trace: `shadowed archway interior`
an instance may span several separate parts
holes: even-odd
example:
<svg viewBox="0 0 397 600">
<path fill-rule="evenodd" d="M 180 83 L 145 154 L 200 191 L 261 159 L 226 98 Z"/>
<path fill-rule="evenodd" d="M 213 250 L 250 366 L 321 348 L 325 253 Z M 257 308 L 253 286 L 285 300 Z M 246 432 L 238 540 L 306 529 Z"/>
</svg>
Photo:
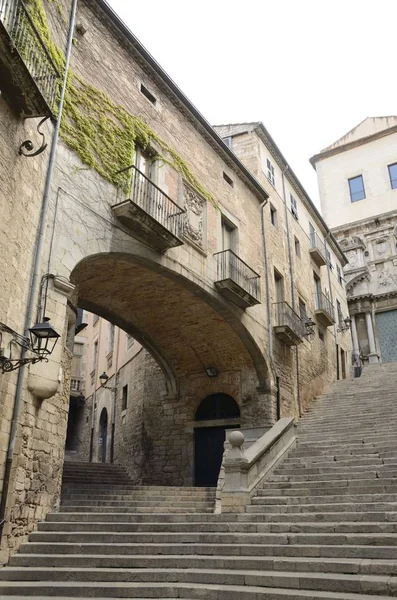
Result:
<svg viewBox="0 0 397 600">
<path fill-rule="evenodd" d="M 215 309 L 213 300 L 209 302 L 203 289 L 182 277 L 159 269 L 157 265 L 145 265 L 126 255 L 102 254 L 89 257 L 80 263 L 72 273 L 71 280 L 77 286 L 79 306 L 96 313 L 121 327 L 136 338 L 153 356 L 161 366 L 168 380 L 176 380 L 187 375 L 205 372 L 205 368 L 214 368 L 219 372 L 253 369 L 258 373 L 258 364 L 262 381 L 258 374 L 258 383 L 262 384 L 267 372 L 265 360 L 253 338 L 236 317 L 236 327 L 240 329 L 239 334 L 225 318 L 224 311 Z"/>
</svg>

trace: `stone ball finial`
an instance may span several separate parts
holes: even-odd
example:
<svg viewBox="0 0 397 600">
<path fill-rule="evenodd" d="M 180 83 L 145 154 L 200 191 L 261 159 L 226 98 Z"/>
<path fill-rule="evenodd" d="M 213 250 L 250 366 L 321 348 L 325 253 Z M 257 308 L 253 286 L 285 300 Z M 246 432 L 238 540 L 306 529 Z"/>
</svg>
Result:
<svg viewBox="0 0 397 600">
<path fill-rule="evenodd" d="M 241 447 L 243 444 L 245 440 L 244 436 L 242 432 L 237 430 L 238 431 L 234 431 L 229 435 L 228 440 L 232 447 Z"/>
</svg>

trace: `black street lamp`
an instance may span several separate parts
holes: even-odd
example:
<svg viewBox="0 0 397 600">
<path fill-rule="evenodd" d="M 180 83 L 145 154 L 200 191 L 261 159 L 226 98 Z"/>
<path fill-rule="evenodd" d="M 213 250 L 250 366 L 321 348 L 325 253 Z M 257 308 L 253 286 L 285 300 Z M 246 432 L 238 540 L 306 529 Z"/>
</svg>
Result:
<svg viewBox="0 0 397 600">
<path fill-rule="evenodd" d="M 29 333 L 30 339 L 19 334 L 5 324 L 0 323 L 0 341 L 1 339 L 1 331 L 12 335 L 9 345 L 9 350 L 12 344 L 17 344 L 25 351 L 29 351 L 33 353 L 33 357 L 28 357 L 16 359 L 11 358 L 11 350 L 6 353 L 5 348 L 0 348 L 0 368 L 2 373 L 9 372 L 20 368 L 24 365 L 30 363 L 34 364 L 38 362 L 44 361 L 48 362 L 48 356 L 51 355 L 60 336 L 56 330 L 51 326 L 49 317 L 44 317 L 42 323 L 37 323 L 29 329 Z"/>
</svg>

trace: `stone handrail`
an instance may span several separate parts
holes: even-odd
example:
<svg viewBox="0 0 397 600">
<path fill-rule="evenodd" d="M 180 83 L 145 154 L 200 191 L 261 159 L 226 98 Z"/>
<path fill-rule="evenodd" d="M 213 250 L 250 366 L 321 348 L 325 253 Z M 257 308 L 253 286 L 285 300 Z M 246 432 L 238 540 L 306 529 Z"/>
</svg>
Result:
<svg viewBox="0 0 397 600">
<path fill-rule="evenodd" d="M 244 436 L 241 431 L 235 431 L 230 434 L 228 440 L 231 447 L 224 461 L 225 478 L 221 496 L 221 512 L 238 511 L 243 511 L 245 505 L 250 503 L 251 498 L 259 484 L 276 466 L 288 451 L 294 447 L 296 441 L 295 422 L 293 418 L 287 417 L 281 419 L 267 432 L 262 436 L 247 450 L 243 450 Z"/>
</svg>

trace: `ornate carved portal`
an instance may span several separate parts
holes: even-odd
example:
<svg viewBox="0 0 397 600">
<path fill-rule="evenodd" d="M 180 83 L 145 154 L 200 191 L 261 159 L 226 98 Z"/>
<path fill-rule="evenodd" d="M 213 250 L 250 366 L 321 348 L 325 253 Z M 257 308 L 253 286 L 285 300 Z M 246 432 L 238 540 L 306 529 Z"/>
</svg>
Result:
<svg viewBox="0 0 397 600">
<path fill-rule="evenodd" d="M 184 237 L 188 242 L 202 251 L 206 251 L 206 237 L 205 233 L 206 215 L 206 200 L 201 194 L 185 181 L 183 181 L 183 192 L 184 206 L 186 210 L 184 228 Z"/>
</svg>

